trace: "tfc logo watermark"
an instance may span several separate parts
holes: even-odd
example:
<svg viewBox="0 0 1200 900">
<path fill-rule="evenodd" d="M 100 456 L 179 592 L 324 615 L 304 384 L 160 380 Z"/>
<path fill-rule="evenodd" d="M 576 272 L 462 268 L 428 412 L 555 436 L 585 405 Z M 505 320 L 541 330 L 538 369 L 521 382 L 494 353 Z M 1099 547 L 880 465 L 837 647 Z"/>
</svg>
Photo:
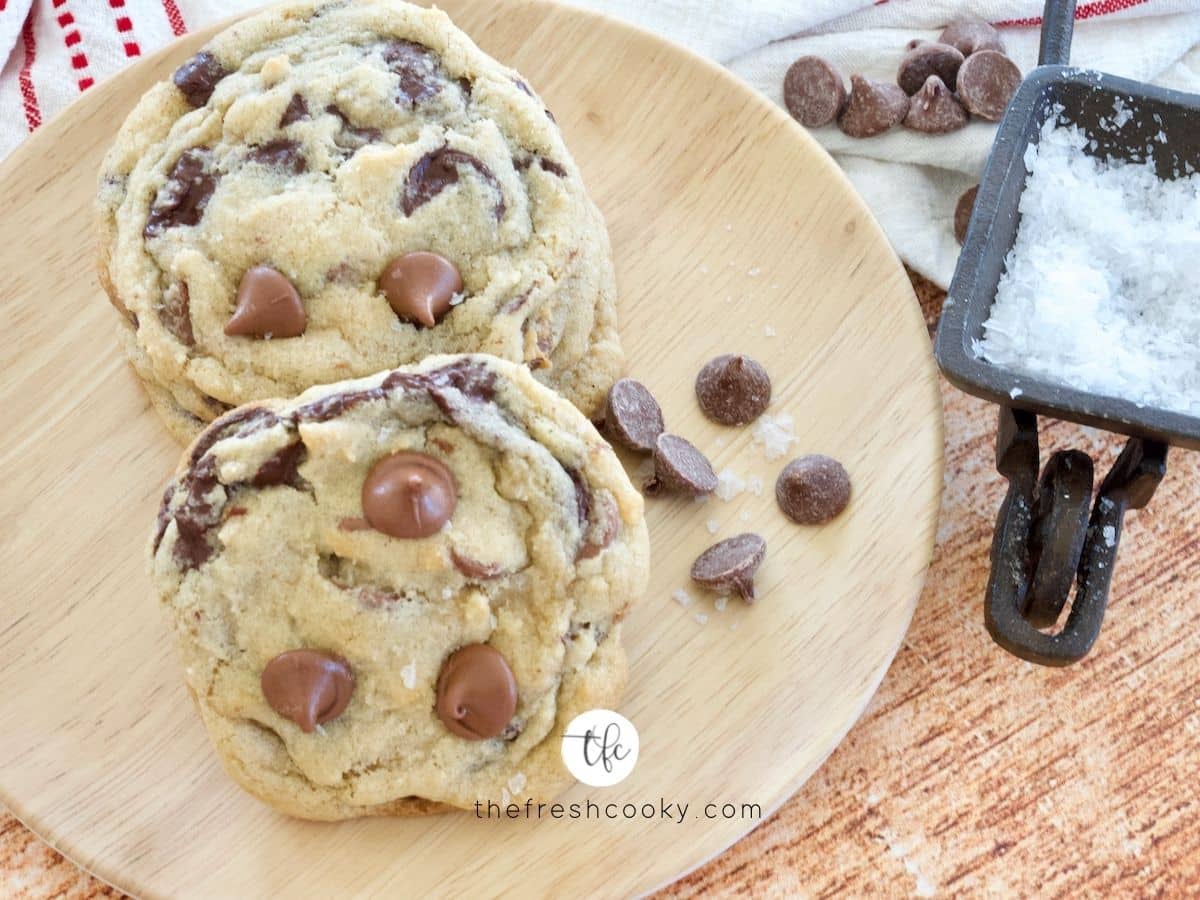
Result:
<svg viewBox="0 0 1200 900">
<path fill-rule="evenodd" d="M 628 719 L 616 712 L 605 709 L 593 709 L 580 714 L 570 722 L 563 736 L 561 751 L 563 760 L 568 769 L 577 780 L 592 787 L 608 787 L 619 783 L 631 774 L 637 762 L 639 751 L 639 739 L 637 729 Z"/>
</svg>

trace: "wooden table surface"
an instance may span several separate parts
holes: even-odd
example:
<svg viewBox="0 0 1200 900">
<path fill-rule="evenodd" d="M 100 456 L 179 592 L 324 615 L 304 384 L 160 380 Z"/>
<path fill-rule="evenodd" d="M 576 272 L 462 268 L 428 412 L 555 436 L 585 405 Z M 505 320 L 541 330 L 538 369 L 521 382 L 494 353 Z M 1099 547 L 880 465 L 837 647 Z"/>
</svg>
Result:
<svg viewBox="0 0 1200 900">
<path fill-rule="evenodd" d="M 981 600 L 987 576 L 991 528 L 1005 485 L 992 466 L 995 408 L 945 386 L 946 484 L 937 553 L 909 635 L 866 714 L 822 769 L 782 810 L 719 858 L 672 886 L 663 895 L 844 896 L 1180 896 L 1196 892 L 1200 880 L 1200 630 L 1193 626 L 1200 565 L 1193 509 L 1200 485 L 1200 455 L 1175 451 L 1168 463 L 1168 475 L 1148 509 L 1128 516 L 1105 629 L 1089 658 L 1066 670 L 1042 669 L 1012 658 L 993 645 L 983 629 Z M 81 872 L 0 811 L 0 897 L 79 898 L 122 896 Z M 1098 471 L 1106 470 L 1121 442 L 1095 432 L 1057 422 L 1043 431 L 1043 448 L 1078 446 L 1100 457 Z M 914 275 L 914 284 L 932 328 L 940 306 L 941 292 Z"/>
</svg>

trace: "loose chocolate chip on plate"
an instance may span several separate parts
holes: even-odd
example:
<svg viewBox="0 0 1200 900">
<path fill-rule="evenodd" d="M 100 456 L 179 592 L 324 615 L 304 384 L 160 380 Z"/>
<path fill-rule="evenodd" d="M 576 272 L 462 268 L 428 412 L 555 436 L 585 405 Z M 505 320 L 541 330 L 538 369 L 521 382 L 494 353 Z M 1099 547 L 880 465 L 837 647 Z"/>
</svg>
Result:
<svg viewBox="0 0 1200 900">
<path fill-rule="evenodd" d="M 307 169 L 307 162 L 300 146 L 299 142 L 287 139 L 277 139 L 253 148 L 247 154 L 249 160 L 268 166 L 281 169 L 289 170 L 294 174 L 303 174 Z"/>
<path fill-rule="evenodd" d="M 239 284 L 235 309 L 224 329 L 225 335 L 280 338 L 290 338 L 302 335 L 306 328 L 307 316 L 299 294 L 290 281 L 279 271 L 269 266 L 259 265 L 246 271 Z"/>
<path fill-rule="evenodd" d="M 636 451 L 653 452 L 656 441 L 666 428 L 661 408 L 653 396 L 645 386 L 631 378 L 624 378 L 617 381 L 609 391 L 606 403 L 603 425 L 604 433 L 612 440 Z"/>
<path fill-rule="evenodd" d="M 930 75 L 937 75 L 944 84 L 954 85 L 958 71 L 964 60 L 963 54 L 953 47 L 943 44 L 926 42 L 920 44 L 906 53 L 899 66 L 896 83 L 910 96 L 918 92 L 926 83 Z"/>
<path fill-rule="evenodd" d="M 362 486 L 361 497 L 364 516 L 374 529 L 390 536 L 405 539 L 425 538 L 438 532 L 453 514 L 457 500 L 456 485 L 452 474 L 440 460 L 422 453 L 401 452 L 383 458 L 374 464 Z"/>
<path fill-rule="evenodd" d="M 956 204 L 954 214 L 954 232 L 957 241 L 961 246 L 964 242 L 973 210 L 979 186 L 975 185 L 964 192 L 959 198 Z"/>
<path fill-rule="evenodd" d="M 755 420 L 767 409 L 771 398 L 771 381 L 765 369 L 750 357 L 738 354 L 726 354 L 714 358 L 701 369 L 695 381 L 695 391 L 701 409 L 709 419 L 724 425 L 743 425 Z"/>
<path fill-rule="evenodd" d="M 436 712 L 446 728 L 457 736 L 470 740 L 483 740 L 503 735 L 517 708 L 518 691 L 515 677 L 507 661 L 499 651 L 487 644 L 470 644 L 455 650 L 443 663 L 436 685 Z"/>
<path fill-rule="evenodd" d="M 718 590 L 733 589 L 749 604 L 755 601 L 753 578 L 755 573 L 765 558 L 766 548 L 765 540 L 756 533 L 743 533 L 719 542 L 705 550 L 693 563 L 690 574 L 692 579 L 701 585 Z"/>
<path fill-rule="evenodd" d="M 881 134 L 902 122 L 908 110 L 909 98 L 898 85 L 869 79 L 857 74 L 851 76 L 851 92 L 846 105 L 838 119 L 839 126 L 844 133 L 854 138 L 864 138 Z"/>
<path fill-rule="evenodd" d="M 785 105 L 793 117 L 805 127 L 813 128 L 828 125 L 834 121 L 845 104 L 847 95 L 841 74 L 827 60 L 814 56 L 806 56 L 798 59 L 787 70 L 784 80 L 783 93 Z"/>
<path fill-rule="evenodd" d="M 149 212 L 142 236 L 148 238 L 156 237 L 168 228 L 197 225 L 217 184 L 217 176 L 210 171 L 211 155 L 208 147 L 193 147 L 184 151 L 173 165 L 166 182 L 158 192 Z"/>
<path fill-rule="evenodd" d="M 938 41 L 956 48 L 966 57 L 983 50 L 1004 51 L 1004 46 L 998 31 L 986 22 L 976 21 L 963 21 L 953 23 L 946 27 L 939 37 Z"/>
<path fill-rule="evenodd" d="M 789 518 L 801 524 L 823 524 L 840 514 L 848 504 L 851 492 L 851 483 L 847 472 L 841 464 L 828 456 L 813 454 L 792 460 L 781 472 L 776 481 L 775 492 L 778 505 Z"/>
<path fill-rule="evenodd" d="M 957 91 L 961 102 L 971 114 L 992 121 L 999 121 L 1008 103 L 1020 85 L 1022 78 L 1019 68 L 1002 53 L 994 50 L 983 50 L 970 55 L 960 68 L 957 77 Z"/>
<path fill-rule="evenodd" d="M 345 660 L 325 652 L 309 649 L 298 649 L 282 653 L 272 659 L 263 670 L 260 681 L 262 693 L 270 706 L 280 715 L 294 722 L 306 733 L 312 733 L 317 726 L 335 719 L 343 713 L 348 705 L 355 686 L 353 671 Z"/>
<path fill-rule="evenodd" d="M 654 474 L 643 486 L 644 493 L 653 496 L 665 491 L 670 491 L 693 495 L 711 494 L 717 487 L 718 480 L 708 460 L 693 444 L 678 436 L 665 433 L 657 437 L 653 456 Z"/>
<path fill-rule="evenodd" d="M 202 51 L 181 65 L 173 74 L 173 82 L 184 95 L 190 105 L 197 108 L 206 104 L 220 81 L 229 73 L 210 52 Z"/>
<path fill-rule="evenodd" d="M 925 84 L 911 99 L 909 111 L 904 120 L 904 125 L 914 130 L 930 134 L 943 134 L 952 132 L 967 126 L 969 116 L 940 78 L 936 75 L 930 75 Z"/>
<path fill-rule="evenodd" d="M 297 93 L 293 95 L 280 120 L 279 127 L 285 127 L 295 122 L 309 118 L 310 114 L 307 104 L 303 96 Z"/>
<path fill-rule="evenodd" d="M 398 316 L 405 320 L 427 327 L 434 327 L 451 309 L 453 297 L 464 289 L 459 271 L 452 262 L 439 254 L 427 251 L 415 251 L 390 260 L 379 279 L 379 287 Z"/>
</svg>

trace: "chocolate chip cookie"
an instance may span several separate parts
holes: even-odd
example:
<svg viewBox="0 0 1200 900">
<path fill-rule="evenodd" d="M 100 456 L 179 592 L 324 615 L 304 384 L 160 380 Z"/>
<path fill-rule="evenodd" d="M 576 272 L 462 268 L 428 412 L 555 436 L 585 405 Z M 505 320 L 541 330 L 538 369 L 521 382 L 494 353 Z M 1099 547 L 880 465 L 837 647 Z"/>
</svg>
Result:
<svg viewBox="0 0 1200 900">
<path fill-rule="evenodd" d="M 128 331 L 126 343 L 134 367 L 175 433 L 187 437 L 233 406 L 380 371 L 436 353 L 487 352 L 522 364 L 589 414 L 597 412 L 623 361 L 615 324 L 615 284 L 606 228 L 549 112 L 520 75 L 484 54 L 440 12 L 389 0 L 292 3 L 251 17 L 229 28 L 147 93 L 128 117 L 102 166 L 98 196 L 101 278 Z"/>
<path fill-rule="evenodd" d="M 524 785 L 522 796 L 550 798 L 570 780 L 560 758 L 561 731 L 579 711 L 616 704 L 626 680 L 620 621 L 647 581 L 648 544 L 642 501 L 610 448 L 576 407 L 537 382 L 525 366 L 482 355 L 432 357 L 421 364 L 310 390 L 293 400 L 247 404 L 217 419 L 191 445 L 164 496 L 152 544 L 152 578 L 179 640 L 189 689 L 226 769 L 249 792 L 286 813 L 316 819 L 424 812 L 443 805 L 471 808 L 477 800 L 499 800 L 510 782 Z"/>
</svg>

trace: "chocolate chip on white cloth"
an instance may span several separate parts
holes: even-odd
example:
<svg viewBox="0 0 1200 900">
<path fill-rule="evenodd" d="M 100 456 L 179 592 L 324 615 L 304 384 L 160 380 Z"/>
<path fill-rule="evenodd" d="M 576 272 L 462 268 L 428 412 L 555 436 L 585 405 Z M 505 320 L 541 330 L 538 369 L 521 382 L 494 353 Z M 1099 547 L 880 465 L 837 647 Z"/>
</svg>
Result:
<svg viewBox="0 0 1200 900">
<path fill-rule="evenodd" d="M 845 104 L 847 95 L 841 74 L 827 60 L 814 56 L 803 56 L 792 63 L 785 75 L 783 87 L 784 102 L 791 115 L 805 127 L 814 128 L 832 124 Z"/>
<path fill-rule="evenodd" d="M 743 425 L 755 420 L 767 409 L 771 396 L 771 382 L 766 370 L 758 362 L 747 356 L 739 354 L 724 354 L 713 359 L 700 370 L 695 383 L 695 391 L 701 409 L 709 419 L 725 425 Z"/>
<path fill-rule="evenodd" d="M 983 50 L 1004 51 L 1004 46 L 998 31 L 988 23 L 980 21 L 962 21 L 953 23 L 946 27 L 938 38 L 938 42 L 955 47 L 966 57 Z"/>
<path fill-rule="evenodd" d="M 653 452 L 658 437 L 666 430 L 661 408 L 649 390 L 638 381 L 624 377 L 615 383 L 608 393 L 602 430 L 609 439 L 636 451 Z"/>
<path fill-rule="evenodd" d="M 926 83 L 929 76 L 935 75 L 947 85 L 955 84 L 958 71 L 964 60 L 964 55 L 952 46 L 937 43 L 923 42 L 908 51 L 902 59 L 897 74 L 897 84 L 910 96 L 917 93 Z"/>
<path fill-rule="evenodd" d="M 909 98 L 899 86 L 892 83 L 877 81 L 856 74 L 851 76 L 851 92 L 846 105 L 838 119 L 838 124 L 842 131 L 849 136 L 859 138 L 871 137 L 883 133 L 902 122 L 909 109 Z"/>
<path fill-rule="evenodd" d="M 914 130 L 930 134 L 943 134 L 959 130 L 967 125 L 968 117 L 966 112 L 943 81 L 936 75 L 930 75 L 921 89 L 911 98 L 909 110 L 903 125 Z"/>
<path fill-rule="evenodd" d="M 822 524 L 834 518 L 844 510 L 850 499 L 851 485 L 848 473 L 839 462 L 827 456 L 812 454 L 792 460 L 781 472 L 776 481 L 775 491 L 777 503 L 786 516 L 801 524 Z"/>
<path fill-rule="evenodd" d="M 755 598 L 753 579 L 755 573 L 765 558 L 766 548 L 765 540 L 756 533 L 743 533 L 719 542 L 710 547 L 697 558 L 691 567 L 690 576 L 697 583 L 716 590 L 733 589 L 746 603 L 753 603 Z"/>
<path fill-rule="evenodd" d="M 966 59 L 959 70 L 956 83 L 959 99 L 970 113 L 990 121 L 999 121 L 1008 103 L 1020 85 L 1022 78 L 1019 68 L 1002 53 L 992 50 L 983 50 L 973 54 Z"/>
<path fill-rule="evenodd" d="M 973 210 L 979 186 L 975 185 L 964 192 L 957 201 L 954 214 L 954 230 L 957 241 L 960 245 L 964 244 L 966 235 Z"/>
<path fill-rule="evenodd" d="M 651 496 L 667 491 L 693 495 L 711 494 L 717 487 L 718 479 L 707 458 L 690 442 L 678 436 L 664 433 L 657 438 L 653 455 L 654 473 L 643 485 L 644 493 Z"/>
</svg>

